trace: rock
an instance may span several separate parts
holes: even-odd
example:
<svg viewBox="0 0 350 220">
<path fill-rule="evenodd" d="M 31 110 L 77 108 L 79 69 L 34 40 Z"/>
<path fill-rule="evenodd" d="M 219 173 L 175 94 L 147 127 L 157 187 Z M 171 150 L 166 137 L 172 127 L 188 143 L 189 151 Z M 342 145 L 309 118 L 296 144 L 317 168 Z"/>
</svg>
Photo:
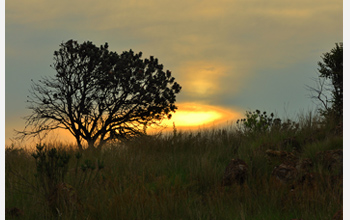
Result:
<svg viewBox="0 0 350 220">
<path fill-rule="evenodd" d="M 302 177 L 308 174 L 309 174 L 310 171 L 313 166 L 313 164 L 311 160 L 312 159 L 306 158 L 305 159 L 301 159 L 296 162 L 295 168 L 297 169 L 299 177 Z"/>
<path fill-rule="evenodd" d="M 305 174 L 299 177 L 298 181 L 298 185 L 301 186 L 311 187 L 311 188 L 315 186 L 315 174 L 313 173 L 305 173 Z"/>
<path fill-rule="evenodd" d="M 236 183 L 241 185 L 246 181 L 248 173 L 248 166 L 243 160 L 237 159 L 232 159 L 225 169 L 225 171 L 223 179 L 223 185 L 226 186 L 232 185 Z"/>
<path fill-rule="evenodd" d="M 312 162 L 310 159 L 306 158 L 307 159 L 293 160 L 287 160 L 285 161 L 281 164 L 275 167 L 272 173 L 272 176 L 281 183 L 290 185 L 294 188 L 298 185 L 302 185 L 306 184 L 310 186 L 313 185 L 314 178 L 313 174 L 310 173 L 310 169 L 312 166 Z"/>
<path fill-rule="evenodd" d="M 265 153 L 267 154 L 268 160 L 271 165 L 274 165 L 279 164 L 273 169 L 272 173 L 272 177 L 280 183 L 287 184 L 291 184 L 296 180 L 298 176 L 298 172 L 296 168 L 297 158 L 294 154 L 286 151 L 279 151 L 267 149 Z"/>
<path fill-rule="evenodd" d="M 300 159 L 296 164 L 295 168 L 296 168 L 298 173 L 298 177 L 297 181 L 298 185 L 314 186 L 314 184 L 315 178 L 313 173 L 310 173 L 310 171 L 313 166 L 311 159 L 307 158 L 303 159 Z"/>
<path fill-rule="evenodd" d="M 343 151 L 342 149 L 339 149 L 335 150 L 330 150 L 318 152 L 316 155 L 317 159 L 328 169 L 331 171 L 338 171 L 342 173 L 343 171 Z"/>
<path fill-rule="evenodd" d="M 305 159 L 301 159 L 298 161 L 297 161 L 296 165 L 296 169 L 297 169 L 299 173 L 308 173 L 313 166 L 313 164 L 311 160 L 312 159 L 306 158 Z"/>
<path fill-rule="evenodd" d="M 283 163 L 276 167 L 275 167 L 272 173 L 272 176 L 281 183 L 286 184 L 293 184 L 295 180 L 296 180 L 298 176 L 298 172 L 294 165 L 295 164 L 287 163 Z"/>
<path fill-rule="evenodd" d="M 275 164 L 288 163 L 294 163 L 297 161 L 297 157 L 292 153 L 285 151 L 278 151 L 269 149 L 265 151 L 265 153 L 268 158 L 268 162 L 273 165 Z"/>
<path fill-rule="evenodd" d="M 14 208 L 6 208 L 5 211 L 6 218 L 16 217 L 20 217 L 24 215 L 24 212 L 20 209 L 16 207 L 12 207 Z"/>
</svg>

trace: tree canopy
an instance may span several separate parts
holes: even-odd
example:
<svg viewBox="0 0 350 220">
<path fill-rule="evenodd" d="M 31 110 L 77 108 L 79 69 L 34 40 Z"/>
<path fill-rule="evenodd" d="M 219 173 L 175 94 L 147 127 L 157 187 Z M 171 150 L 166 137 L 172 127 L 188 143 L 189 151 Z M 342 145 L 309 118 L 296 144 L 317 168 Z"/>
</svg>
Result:
<svg viewBox="0 0 350 220">
<path fill-rule="evenodd" d="M 320 77 L 331 80 L 330 89 L 332 96 L 331 100 L 332 106 L 326 108 L 325 113 L 334 115 L 338 119 L 342 119 L 343 113 L 343 43 L 336 43 L 335 48 L 331 49 L 331 51 L 323 54 L 322 59 L 323 62 L 318 62 Z"/>
<path fill-rule="evenodd" d="M 87 143 L 89 148 L 100 148 L 109 141 L 128 138 L 142 134 L 149 125 L 158 123 L 165 118 L 171 118 L 171 113 L 178 109 L 175 105 L 176 95 L 181 90 L 181 86 L 177 83 L 169 70 L 164 70 L 163 65 L 158 63 L 158 59 L 152 56 L 148 59 L 142 59 L 142 53 L 135 53 L 131 50 L 119 53 L 109 51 L 107 43 L 98 47 L 88 41 L 80 44 L 73 39 L 61 44 L 59 50 L 54 52 L 54 62 L 52 66 L 56 71 L 56 75 L 49 77 L 44 77 L 38 82 L 33 82 L 28 100 L 32 114 L 26 117 L 26 126 L 24 131 L 19 132 L 22 137 L 39 135 L 40 133 L 60 129 L 67 129 L 75 138 L 79 147 L 83 150 L 83 142 Z"/>
<path fill-rule="evenodd" d="M 312 93 L 311 98 L 317 99 L 321 106 L 319 109 L 320 113 L 326 118 L 333 120 L 337 123 L 342 121 L 343 117 L 343 43 L 336 43 L 336 46 L 328 52 L 321 55 L 322 61 L 318 62 L 318 76 L 315 80 L 317 83 L 316 87 L 307 86 Z"/>
</svg>

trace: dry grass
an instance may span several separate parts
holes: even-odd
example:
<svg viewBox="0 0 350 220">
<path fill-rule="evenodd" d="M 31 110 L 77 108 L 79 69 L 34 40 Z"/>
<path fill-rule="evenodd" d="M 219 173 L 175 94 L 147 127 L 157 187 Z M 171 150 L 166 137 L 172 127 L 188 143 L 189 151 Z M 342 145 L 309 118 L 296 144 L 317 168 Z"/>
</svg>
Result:
<svg viewBox="0 0 350 220">
<path fill-rule="evenodd" d="M 81 209 L 51 210 L 48 206 L 47 199 L 41 194 L 35 177 L 36 169 L 35 161 L 30 152 L 24 149 L 6 148 L 6 208 L 17 207 L 25 213 L 18 219 L 55 219 L 59 216 L 64 219 L 223 219 L 330 219 L 342 206 L 342 175 L 327 169 L 316 157 L 317 152 L 334 149 L 342 149 L 342 136 L 333 134 L 330 128 L 324 129 L 313 123 L 314 118 L 300 118 L 298 131 L 283 131 L 261 134 L 248 137 L 234 129 L 211 129 L 184 133 L 176 132 L 172 134 L 138 138 L 126 143 L 107 146 L 99 153 L 84 152 L 81 160 L 104 161 L 104 167 L 96 178 L 77 187 L 77 179 L 81 178 L 82 171 L 74 172 L 77 161 L 74 155 L 76 151 L 72 146 L 64 149 L 72 156 L 65 182 L 75 187 L 79 200 L 82 205 Z M 271 178 L 273 167 L 268 161 L 265 155 L 267 149 L 281 149 L 283 140 L 292 137 L 300 143 L 302 148 L 297 157 L 310 158 L 314 164 L 312 170 L 313 184 L 296 186 L 292 191 L 290 186 L 278 183 Z M 245 184 L 222 187 L 221 183 L 224 171 L 226 166 L 233 157 L 243 159 L 249 166 L 248 178 Z M 286 146 L 286 151 L 292 151 L 292 146 Z M 65 148 L 56 142 L 54 147 Z"/>
</svg>

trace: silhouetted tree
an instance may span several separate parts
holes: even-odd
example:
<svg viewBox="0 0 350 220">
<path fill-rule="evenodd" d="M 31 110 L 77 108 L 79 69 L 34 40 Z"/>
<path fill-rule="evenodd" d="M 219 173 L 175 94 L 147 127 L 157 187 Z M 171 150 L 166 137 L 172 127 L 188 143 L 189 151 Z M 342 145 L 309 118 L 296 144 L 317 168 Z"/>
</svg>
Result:
<svg viewBox="0 0 350 220">
<path fill-rule="evenodd" d="M 176 100 L 176 94 L 180 92 L 181 86 L 177 83 L 169 70 L 163 72 L 163 65 L 158 63 L 158 59 L 152 56 L 148 59 L 141 59 L 142 53 L 135 54 L 132 50 L 119 54 L 109 51 L 107 43 L 98 47 L 91 42 L 78 43 L 77 41 L 70 40 L 61 44 L 59 50 L 54 52 L 54 60 L 53 67 L 57 73 L 54 77 L 44 77 L 38 82 L 33 82 L 28 100 L 32 114 L 26 117 L 26 126 L 24 131 L 19 132 L 20 137 L 36 136 L 43 132 L 46 133 L 55 129 L 67 129 L 75 138 L 80 149 L 83 149 L 83 142 L 87 143 L 89 148 L 96 148 L 101 149 L 102 145 L 109 141 L 128 138 L 145 133 L 147 126 L 159 123 L 162 119 L 171 117 L 171 112 L 175 112 L 177 108 L 174 104 Z"/>
<path fill-rule="evenodd" d="M 318 62 L 319 79 L 317 80 L 318 84 L 318 88 L 308 87 L 314 93 L 313 98 L 317 98 L 322 104 L 323 108 L 321 109 L 321 113 L 326 116 L 332 116 L 338 120 L 342 120 L 343 114 L 343 43 L 336 43 L 336 46 L 330 52 L 324 53 L 322 57 L 322 62 Z M 331 99 L 327 94 L 331 94 Z M 331 106 L 328 105 L 331 104 Z"/>
</svg>

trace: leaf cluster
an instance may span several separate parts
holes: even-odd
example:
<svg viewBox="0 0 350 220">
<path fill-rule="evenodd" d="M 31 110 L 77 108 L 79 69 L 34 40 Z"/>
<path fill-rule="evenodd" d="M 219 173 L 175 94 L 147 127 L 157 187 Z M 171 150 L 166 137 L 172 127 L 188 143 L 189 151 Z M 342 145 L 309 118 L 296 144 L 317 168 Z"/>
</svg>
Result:
<svg viewBox="0 0 350 220">
<path fill-rule="evenodd" d="M 268 131 L 274 124 L 278 124 L 282 121 L 278 118 L 274 119 L 274 114 L 272 113 L 269 115 L 267 115 L 266 111 L 262 112 L 259 110 L 255 110 L 254 112 L 248 111 L 246 113 L 246 118 L 241 119 L 237 120 L 236 124 L 237 124 L 239 128 L 246 133 L 252 133 L 257 132 L 259 133 Z"/>
<path fill-rule="evenodd" d="M 254 111 L 247 111 L 245 115 L 247 117 L 242 119 L 237 120 L 236 124 L 239 131 L 244 134 L 246 135 L 265 134 L 269 132 L 278 132 L 283 131 L 296 132 L 299 128 L 299 124 L 292 121 L 288 119 L 289 120 L 282 122 L 281 118 L 276 118 L 274 114 L 273 113 L 267 114 L 267 112 L 265 111 L 256 110 Z"/>
<path fill-rule="evenodd" d="M 321 113 L 325 116 L 334 116 L 337 120 L 341 121 L 343 116 L 343 43 L 336 43 L 336 46 L 329 52 L 323 54 L 321 62 L 317 62 L 319 67 L 318 70 L 320 74 L 319 77 L 330 81 L 329 85 L 325 85 L 327 86 L 326 90 L 331 92 L 332 95 L 330 101 L 328 99 L 325 95 L 321 94 L 325 91 L 322 91 L 323 87 L 315 91 L 319 93 L 318 98 L 323 104 L 324 109 L 321 109 Z M 328 107 L 327 102 L 333 103 L 331 107 Z M 325 99 L 321 99 L 322 96 Z"/>
</svg>

